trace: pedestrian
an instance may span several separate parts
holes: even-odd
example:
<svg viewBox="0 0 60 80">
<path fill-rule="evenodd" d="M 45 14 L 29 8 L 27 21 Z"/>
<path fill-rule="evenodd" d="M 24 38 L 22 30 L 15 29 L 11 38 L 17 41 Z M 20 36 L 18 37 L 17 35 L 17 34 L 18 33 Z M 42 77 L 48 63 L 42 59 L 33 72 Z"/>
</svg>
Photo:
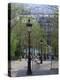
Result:
<svg viewBox="0 0 60 80">
<path fill-rule="evenodd" d="M 42 65 L 42 54 L 40 57 L 41 62 L 40 62 Z"/>
<path fill-rule="evenodd" d="M 39 60 L 41 63 L 41 56 L 39 52 Z"/>
</svg>

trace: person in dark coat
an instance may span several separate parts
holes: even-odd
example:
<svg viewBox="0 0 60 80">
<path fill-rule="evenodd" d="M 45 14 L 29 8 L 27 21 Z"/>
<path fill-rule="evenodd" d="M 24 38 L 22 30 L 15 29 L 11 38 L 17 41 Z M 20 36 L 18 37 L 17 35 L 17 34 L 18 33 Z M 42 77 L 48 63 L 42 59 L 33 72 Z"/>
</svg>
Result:
<svg viewBox="0 0 60 80">
<path fill-rule="evenodd" d="M 39 58 L 41 65 L 42 63 L 42 55 L 39 54 Z"/>
</svg>

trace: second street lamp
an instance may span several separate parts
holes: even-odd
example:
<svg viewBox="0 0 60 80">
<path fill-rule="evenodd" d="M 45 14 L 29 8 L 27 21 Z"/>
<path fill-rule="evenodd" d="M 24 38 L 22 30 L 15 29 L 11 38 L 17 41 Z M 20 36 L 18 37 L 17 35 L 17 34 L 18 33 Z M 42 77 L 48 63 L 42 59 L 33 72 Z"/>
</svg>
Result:
<svg viewBox="0 0 60 80">
<path fill-rule="evenodd" d="M 28 60 L 28 65 L 27 74 L 30 75 L 32 74 L 31 67 L 31 59 L 30 46 L 30 35 L 32 27 L 32 25 L 30 21 L 30 19 L 28 19 L 28 21 L 26 25 L 28 30 L 28 40 L 29 38 L 28 42 L 29 46 L 27 47 L 29 47 Z"/>
<path fill-rule="evenodd" d="M 40 43 L 41 41 L 41 65 L 42 63 L 42 47 L 43 41 L 41 39 Z"/>
</svg>

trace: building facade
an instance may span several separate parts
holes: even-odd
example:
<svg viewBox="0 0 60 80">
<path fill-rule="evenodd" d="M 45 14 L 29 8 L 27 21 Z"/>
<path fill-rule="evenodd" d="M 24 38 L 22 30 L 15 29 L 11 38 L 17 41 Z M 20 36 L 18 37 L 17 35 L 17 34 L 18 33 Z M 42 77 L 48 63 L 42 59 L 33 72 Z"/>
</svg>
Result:
<svg viewBox="0 0 60 80">
<path fill-rule="evenodd" d="M 47 44 L 50 45 L 51 45 L 51 34 L 53 30 L 53 19 L 54 15 L 50 14 L 51 15 L 42 15 L 38 16 L 37 20 L 40 25 L 40 26 L 46 35 Z"/>
</svg>

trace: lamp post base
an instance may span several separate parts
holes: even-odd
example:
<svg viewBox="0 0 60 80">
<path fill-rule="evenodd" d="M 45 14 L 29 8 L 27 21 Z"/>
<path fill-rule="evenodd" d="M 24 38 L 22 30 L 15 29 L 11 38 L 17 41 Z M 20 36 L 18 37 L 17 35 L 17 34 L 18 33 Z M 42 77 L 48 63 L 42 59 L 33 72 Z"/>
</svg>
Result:
<svg viewBox="0 0 60 80">
<path fill-rule="evenodd" d="M 32 71 L 31 70 L 27 70 L 27 75 L 32 75 Z"/>
<path fill-rule="evenodd" d="M 31 75 L 32 74 L 31 65 L 31 58 L 29 54 L 28 61 L 28 66 L 27 71 L 27 75 Z"/>
</svg>

